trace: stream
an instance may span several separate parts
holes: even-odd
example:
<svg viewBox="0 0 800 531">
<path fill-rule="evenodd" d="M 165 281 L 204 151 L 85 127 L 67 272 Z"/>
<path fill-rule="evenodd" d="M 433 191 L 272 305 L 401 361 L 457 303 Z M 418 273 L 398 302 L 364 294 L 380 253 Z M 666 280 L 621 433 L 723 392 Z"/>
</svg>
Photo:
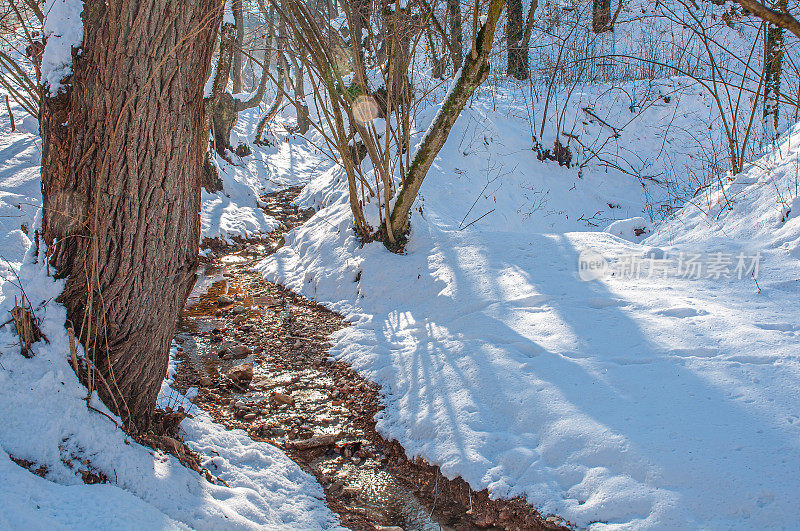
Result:
<svg viewBox="0 0 800 531">
<path fill-rule="evenodd" d="M 196 284 L 177 328 L 180 364 L 178 379 L 185 385 L 199 388 L 197 403 L 230 428 L 243 428 L 255 438 L 277 445 L 321 481 L 332 508 L 343 516 L 343 523 L 353 528 L 383 528 L 421 531 L 451 529 L 438 520 L 435 509 L 420 500 L 403 480 L 391 472 L 390 460 L 358 424 L 360 414 L 367 413 L 364 392 L 375 394 L 377 390 L 343 365 L 327 361 L 327 335 L 347 325 L 341 317 L 266 280 L 249 269 L 277 248 L 281 238 L 273 237 L 266 241 L 247 242 L 202 264 Z M 290 228 L 308 216 L 289 205 L 300 190 L 292 189 L 267 196 L 267 211 Z M 252 365 L 252 379 L 227 377 L 232 368 Z"/>
<path fill-rule="evenodd" d="M 310 218 L 314 211 L 300 211 L 291 204 L 301 188 L 291 188 L 264 196 L 265 210 L 284 225 L 264 239 L 237 242 L 233 247 L 210 242 L 194 288 L 175 331 L 179 365 L 175 381 L 179 390 L 199 389 L 192 402 L 228 428 L 245 430 L 253 439 L 277 445 L 324 486 L 327 505 L 339 515 L 343 526 L 356 530 L 412 531 L 490 529 L 558 529 L 560 521 L 540 516 L 524 499 L 492 500 L 486 490 L 475 492 L 462 479 L 446 480 L 438 469 L 419 459 L 409 459 L 397 441 L 386 441 L 376 432 L 374 416 L 380 410 L 379 387 L 358 375 L 346 363 L 328 359 L 329 335 L 349 325 L 341 316 L 274 283 L 268 282 L 251 268 L 283 244 L 282 234 Z"/>
</svg>

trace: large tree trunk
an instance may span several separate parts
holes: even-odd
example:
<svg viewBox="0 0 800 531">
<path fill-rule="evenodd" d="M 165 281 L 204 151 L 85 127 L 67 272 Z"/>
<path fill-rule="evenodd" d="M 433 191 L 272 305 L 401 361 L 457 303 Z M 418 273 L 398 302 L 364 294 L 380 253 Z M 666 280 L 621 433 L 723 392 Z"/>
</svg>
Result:
<svg viewBox="0 0 800 531">
<path fill-rule="evenodd" d="M 768 24 L 765 39 L 764 64 L 765 81 L 764 86 L 764 104 L 763 113 L 766 125 L 772 129 L 772 134 L 775 135 L 778 127 L 780 86 L 784 48 L 784 31 L 782 27 Z M 776 0 L 772 9 L 781 13 L 786 13 L 788 8 L 788 0 Z"/>
<path fill-rule="evenodd" d="M 528 54 L 527 45 L 523 50 L 521 43 L 524 34 L 523 27 L 522 0 L 508 0 L 507 8 L 506 40 L 508 49 L 507 52 L 507 75 L 515 78 L 519 80 L 525 80 L 529 77 Z"/>
<path fill-rule="evenodd" d="M 86 351 L 90 369 L 82 377 L 132 430 L 145 428 L 167 369 L 168 352 L 177 319 L 194 283 L 199 239 L 200 175 L 207 138 L 203 137 L 203 92 L 210 65 L 216 27 L 222 14 L 219 0 L 131 0 L 127 2 L 84 1 L 84 38 L 81 53 L 74 55 L 73 73 L 66 93 L 43 99 L 41 117 L 43 146 L 42 181 L 44 204 L 43 233 L 57 277 L 67 280 L 60 299 Z"/>
</svg>

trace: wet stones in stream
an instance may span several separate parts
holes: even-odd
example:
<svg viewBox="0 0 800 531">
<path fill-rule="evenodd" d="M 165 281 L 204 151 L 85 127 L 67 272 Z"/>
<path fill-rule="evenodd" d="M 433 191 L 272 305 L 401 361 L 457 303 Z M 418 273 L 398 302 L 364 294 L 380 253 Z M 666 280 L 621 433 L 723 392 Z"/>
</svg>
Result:
<svg viewBox="0 0 800 531">
<path fill-rule="evenodd" d="M 181 389 L 199 388 L 194 402 L 227 428 L 245 430 L 253 439 L 277 445 L 306 470 L 315 475 L 324 488 L 328 505 L 339 514 L 343 525 L 353 529 L 399 528 L 406 530 L 495 528 L 520 529 L 557 529 L 557 522 L 544 519 L 522 500 L 490 501 L 486 492 L 473 492 L 463 480 L 446 480 L 437 469 L 419 460 L 408 461 L 400 444 L 383 440 L 376 432 L 374 417 L 379 410 L 379 387 L 362 378 L 345 363 L 328 360 L 328 335 L 348 325 L 342 317 L 267 280 L 250 270 L 262 258 L 277 248 L 278 239 L 275 235 L 266 241 L 240 241 L 234 249 L 219 247 L 204 269 L 211 274 L 201 282 L 206 291 L 192 297 L 180 321 L 176 338 L 180 346 L 179 367 L 176 382 Z M 289 204 L 299 190 L 293 189 L 265 197 L 268 213 L 278 215 L 287 230 L 310 215 L 296 210 Z"/>
</svg>

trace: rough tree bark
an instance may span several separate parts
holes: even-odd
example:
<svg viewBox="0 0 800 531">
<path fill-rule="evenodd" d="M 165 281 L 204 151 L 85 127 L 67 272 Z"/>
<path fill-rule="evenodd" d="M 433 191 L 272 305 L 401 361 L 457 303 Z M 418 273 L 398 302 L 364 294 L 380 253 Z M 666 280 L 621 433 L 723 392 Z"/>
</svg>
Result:
<svg viewBox="0 0 800 531">
<path fill-rule="evenodd" d="M 610 30 L 611 15 L 610 8 L 610 0 L 593 0 L 592 25 L 592 31 L 599 34 Z"/>
<path fill-rule="evenodd" d="M 445 143 L 454 124 L 467 102 L 474 92 L 488 77 L 490 66 L 488 61 L 497 23 L 504 4 L 505 0 L 491 0 L 485 22 L 476 36 L 475 46 L 465 60 L 459 77 L 442 106 L 407 171 L 405 180 L 397 198 L 390 220 L 391 229 L 395 235 L 403 234 L 408 227 L 410 211 L 425 177 L 434 160 Z"/>
<path fill-rule="evenodd" d="M 782 27 L 771 24 L 767 24 L 764 53 L 764 100 L 763 115 L 765 119 L 765 124 L 769 121 L 774 133 L 777 129 L 779 116 L 779 99 L 783 57 L 784 53 L 784 31 Z M 788 8 L 788 0 L 776 0 L 772 9 L 781 13 L 786 13 Z"/>
<path fill-rule="evenodd" d="M 216 28 L 222 12 L 219 0 L 131 0 L 127 2 L 84 1 L 84 37 L 81 53 L 73 55 L 73 73 L 66 92 L 42 99 L 41 124 L 43 145 L 42 182 L 44 205 L 43 234 L 57 278 L 67 279 L 60 298 L 86 352 L 90 370 L 80 376 L 132 430 L 145 428 L 167 369 L 168 353 L 176 322 L 194 283 L 199 239 L 200 177 L 206 139 L 203 135 L 203 92 L 210 65 Z"/>
<path fill-rule="evenodd" d="M 513 77 L 519 80 L 526 80 L 529 76 L 528 53 L 527 47 L 522 48 L 522 39 L 524 35 L 523 24 L 522 0 L 508 0 L 507 5 L 507 21 L 505 30 L 505 34 L 507 45 L 507 76 Z"/>
</svg>

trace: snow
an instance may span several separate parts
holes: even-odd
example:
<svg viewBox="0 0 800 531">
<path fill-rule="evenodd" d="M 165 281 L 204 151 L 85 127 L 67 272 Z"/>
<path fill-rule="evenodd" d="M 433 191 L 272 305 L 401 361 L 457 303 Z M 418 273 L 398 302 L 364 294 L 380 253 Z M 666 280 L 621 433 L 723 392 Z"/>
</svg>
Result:
<svg viewBox="0 0 800 531">
<path fill-rule="evenodd" d="M 225 1 L 223 16 L 223 23 L 235 25 L 235 18 L 233 14 L 232 7 L 232 1 Z"/>
<path fill-rule="evenodd" d="M 128 528 L 161 526 L 214 528 L 232 526 L 244 528 L 301 529 L 335 527 L 335 518 L 324 505 L 322 488 L 283 453 L 269 444 L 253 442 L 243 431 L 229 431 L 213 422 L 205 412 L 193 410 L 194 418 L 183 421 L 183 437 L 192 448 L 207 457 L 203 465 L 231 486 L 213 485 L 171 457 L 132 442 L 110 419 L 87 409 L 84 399 L 86 392 L 67 363 L 69 348 L 64 326 L 65 309 L 53 300 L 63 286 L 46 276 L 41 255 L 36 265 L 30 253 L 17 274 L 43 323 L 42 329 L 51 343 L 36 345 L 33 359 L 25 359 L 17 353 L 16 338 L 7 326 L 0 333 L 2 352 L 0 378 L 0 417 L 4 423 L 0 435 L 0 461 L 6 480 L 0 484 L 0 496 L 4 509 L 2 517 L 9 528 L 44 527 L 54 524 L 61 528 L 105 527 L 119 521 Z M 89 460 L 93 469 L 102 471 L 110 480 L 106 485 L 84 485 L 77 474 L 83 460 Z M 36 467 L 47 466 L 47 478 L 39 478 L 9 460 L 9 456 L 34 462 Z M 2 311 L 7 311 L 20 291 L 7 280 L 3 285 Z M 92 406 L 110 414 L 94 395 Z"/>
<path fill-rule="evenodd" d="M 190 410 L 194 417 L 182 423 L 182 438 L 205 459 L 202 464 L 231 487 L 214 484 L 180 464 L 176 459 L 133 442 L 110 418 L 86 408 L 86 391 L 68 364 L 69 346 L 65 328 L 66 311 L 56 300 L 63 283 L 46 276 L 44 247 L 37 256 L 29 237 L 40 222 L 41 195 L 39 170 L 41 147 L 39 137 L 23 130 L 12 133 L 6 122 L 0 126 L 0 149 L 6 156 L 0 163 L 0 223 L 4 237 L 0 241 L 0 313 L 6 316 L 24 287 L 50 343 L 37 342 L 32 359 L 22 358 L 12 324 L 0 327 L 0 471 L 4 480 L 0 484 L 0 529 L 170 528 L 241 529 L 340 529 L 337 517 L 325 506 L 323 490 L 313 477 L 304 472 L 279 449 L 268 444 L 255 442 L 240 430 L 229 431 L 195 408 Z M 78 471 L 89 467 L 108 476 L 107 484 L 85 485 Z M 171 389 L 166 381 L 160 399 L 191 407 L 189 400 Z M 46 467 L 45 477 L 39 477 L 12 461 L 10 457 L 33 462 L 32 468 Z M 91 405 L 115 418 L 93 394 Z"/>
<path fill-rule="evenodd" d="M 796 162 L 800 131 L 786 138 L 778 159 L 763 157 L 722 191 L 710 187 L 641 241 L 634 233 L 658 187 L 603 167 L 588 165 L 581 173 L 540 162 L 525 148 L 524 119 L 508 109 L 509 94 L 501 92 L 477 98 L 460 119 L 426 180 L 413 213 L 410 240 L 403 255 L 390 254 L 379 242 L 362 245 L 353 235 L 344 175 L 335 167 L 315 177 L 297 201 L 319 211 L 307 224 L 288 233 L 284 247 L 258 266 L 266 277 L 342 313 L 353 325 L 335 334 L 331 354 L 382 385 L 384 410 L 377 417 L 381 434 L 398 440 L 408 452 L 439 465 L 448 477 L 460 475 L 475 489 L 488 488 L 495 497 L 525 496 L 535 507 L 589 529 L 713 529 L 782 527 L 800 520 L 795 494 L 800 490 L 800 414 L 797 261 L 800 255 L 800 217 L 780 222 L 782 212 L 797 208 Z M 761 260 L 758 278 L 685 278 L 678 275 L 604 276 L 586 283 L 578 276 L 578 259 L 583 251 L 593 251 L 616 264 L 627 257 L 663 259 L 694 251 L 709 260 L 717 254 L 757 253 Z M 666 141 L 673 161 L 691 149 L 691 140 L 663 133 L 673 115 L 687 121 L 676 129 L 695 130 L 709 113 L 701 93 L 679 95 L 646 111 L 640 125 L 614 143 L 618 154 L 634 149 L 650 166 L 663 162 L 656 155 Z M 610 117 L 621 115 L 613 101 L 596 98 Z M 626 220 L 600 233 L 614 218 Z M 474 224 L 465 226 L 486 212 L 492 213 Z"/>
<path fill-rule="evenodd" d="M 238 237 L 247 238 L 270 233 L 278 228 L 279 222 L 259 208 L 261 195 L 291 186 L 306 184 L 317 170 L 329 167 L 331 163 L 323 158 L 313 144 L 302 137 L 286 134 L 283 122 L 276 123 L 275 129 L 280 138 L 275 146 L 258 146 L 253 143 L 255 127 L 261 112 L 258 107 L 241 112 L 231 137 L 231 144 L 235 147 L 240 143 L 247 143 L 254 153 L 245 157 L 239 157 L 228 151 L 229 162 L 217 155 L 216 162 L 223 185 L 222 191 L 213 194 L 202 190 L 201 223 L 201 238 L 218 238 L 228 242 Z M 265 100 L 269 101 L 270 95 L 266 94 Z"/>
<path fill-rule="evenodd" d="M 45 15 L 43 30 L 46 40 L 45 48 L 42 55 L 41 72 L 42 85 L 48 90 L 51 97 L 55 97 L 63 87 L 62 83 L 72 72 L 72 54 L 73 48 L 79 48 L 83 40 L 83 22 L 81 16 L 83 9 L 83 0 L 47 0 L 42 10 Z"/>
<path fill-rule="evenodd" d="M 307 184 L 297 203 L 319 210 L 307 224 L 287 234 L 284 248 L 258 266 L 265 276 L 342 313 L 354 325 L 335 334 L 331 354 L 382 385 L 384 410 L 377 415 L 379 432 L 400 441 L 410 455 L 418 455 L 497 497 L 523 496 L 543 512 L 588 529 L 710 529 L 791 527 L 799 521 L 800 463 L 800 337 L 797 266 L 800 259 L 799 129 L 790 130 L 772 153 L 751 164 L 734 180 L 708 170 L 721 145 L 719 116 L 709 95 L 688 78 L 568 85 L 544 96 L 541 86 L 513 86 L 494 77 L 476 92 L 431 169 L 412 212 L 412 236 L 403 256 L 389 253 L 378 243 L 363 245 L 353 236 L 345 176 L 316 147 L 320 135 L 294 136 L 286 133 L 291 106 L 276 118 L 274 148 L 251 145 L 259 108 L 241 113 L 230 143 L 249 142 L 254 153 L 246 157 L 216 158 L 224 191 L 202 195 L 201 236 L 229 240 L 278 230 L 278 222 L 259 208 L 259 195 L 292 185 Z M 33 359 L 21 358 L 10 325 L 0 328 L 0 490 L 0 528 L 165 527 L 311 529 L 338 527 L 337 519 L 324 505 L 320 486 L 276 448 L 218 426 L 200 410 L 182 424 L 183 438 L 230 487 L 208 483 L 173 459 L 132 442 L 109 419 L 86 408 L 85 393 L 68 364 L 63 308 L 55 300 L 60 288 L 33 259 L 31 240 L 41 199 L 39 170 L 41 147 L 34 118 L 26 116 L 16 134 L 0 124 L 0 226 L 0 314 L 12 306 L 19 275 L 51 343 L 35 345 Z M 53 96 L 70 72 L 73 49 L 82 43 L 79 0 L 48 0 L 43 80 Z M 603 36 L 599 43 L 622 55 L 635 52 L 661 31 L 650 6 L 628 5 L 621 16 L 636 21 Z M 551 148 L 555 130 L 574 153 L 571 169 L 536 160 L 534 142 Z M 418 114 L 411 152 L 419 146 L 448 89 L 430 91 Z M 85 486 L 76 474 L 84 458 L 109 477 L 109 484 Z M 743 27 L 720 37 L 729 49 L 741 49 L 755 28 Z M 735 274 L 736 256 L 757 257 L 758 274 Z M 703 260 L 703 274 L 682 274 L 679 265 L 689 255 Z M 533 63 L 559 49 L 543 39 L 532 51 Z M 12 457 L 48 467 L 43 479 L 14 463 Z M 588 257 L 604 267 L 587 276 L 580 266 Z M 159 400 L 176 400 L 170 385 L 174 362 Z M 547 38 L 556 43 L 572 25 L 564 24 Z M 375 221 L 379 205 L 367 203 L 367 219 Z M 726 258 L 727 275 L 711 273 Z M 652 268 L 658 261 L 671 269 L 657 275 Z M 91 405 L 107 412 L 95 395 Z M 224 20 L 233 22 L 228 1 Z M 547 24 L 545 8 L 536 24 Z"/>
<path fill-rule="evenodd" d="M 626 240 L 636 242 L 641 241 L 651 231 L 649 223 L 642 217 L 635 217 L 616 221 L 612 223 L 606 228 L 606 232 L 614 235 Z"/>
<path fill-rule="evenodd" d="M 201 238 L 218 238 L 231 243 L 234 237 L 252 237 L 271 232 L 278 226 L 278 222 L 273 218 L 265 214 L 259 207 L 259 195 L 262 191 L 259 182 L 250 175 L 217 156 L 216 161 L 218 172 L 223 184 L 223 190 L 212 193 L 202 190 L 201 227 Z"/>
</svg>

